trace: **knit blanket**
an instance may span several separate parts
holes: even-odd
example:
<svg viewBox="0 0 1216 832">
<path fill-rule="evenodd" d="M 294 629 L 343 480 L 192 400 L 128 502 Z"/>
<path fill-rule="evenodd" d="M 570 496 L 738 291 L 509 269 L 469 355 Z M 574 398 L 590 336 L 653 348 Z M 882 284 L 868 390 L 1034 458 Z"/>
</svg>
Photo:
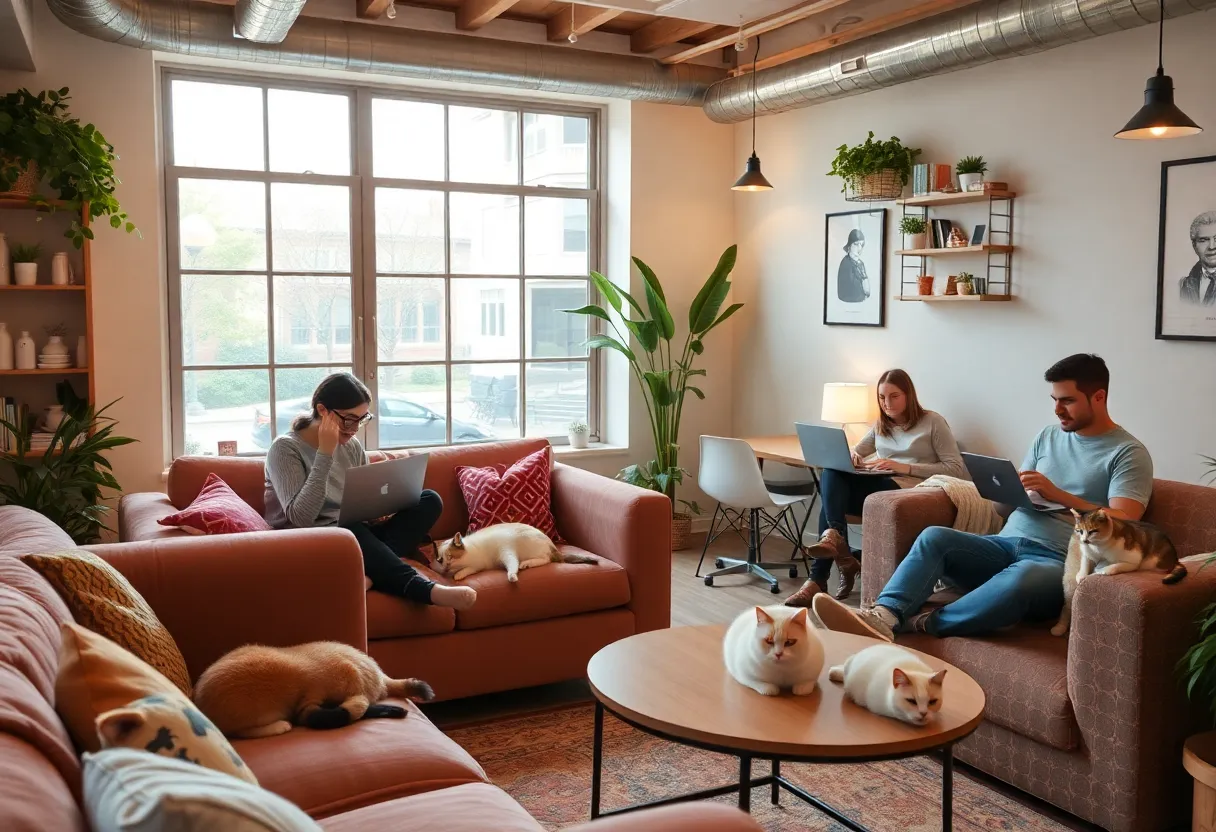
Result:
<svg viewBox="0 0 1216 832">
<path fill-rule="evenodd" d="M 918 488 L 932 487 L 942 489 L 956 508 L 957 513 L 953 526 L 956 530 L 979 535 L 990 535 L 999 532 L 1004 522 L 992 503 L 981 496 L 973 483 L 969 481 L 945 475 L 934 475 L 917 484 Z"/>
</svg>

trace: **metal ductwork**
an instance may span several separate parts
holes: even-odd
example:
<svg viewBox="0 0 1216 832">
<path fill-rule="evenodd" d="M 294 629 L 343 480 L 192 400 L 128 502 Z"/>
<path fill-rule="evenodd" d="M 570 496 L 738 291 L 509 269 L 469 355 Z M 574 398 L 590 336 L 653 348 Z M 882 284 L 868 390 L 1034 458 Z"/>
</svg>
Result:
<svg viewBox="0 0 1216 832">
<path fill-rule="evenodd" d="M 237 0 L 234 13 L 235 31 L 239 36 L 248 40 L 263 43 L 281 43 L 285 38 L 302 11 L 307 0 Z"/>
<path fill-rule="evenodd" d="M 234 9 L 211 3 L 176 0 L 47 0 L 52 12 L 67 26 L 90 37 L 126 46 L 200 57 L 320 69 L 382 74 L 432 81 L 492 85 L 531 90 L 682 105 L 700 105 L 708 86 L 726 76 L 723 70 L 692 64 L 665 66 L 651 59 L 450 34 L 415 31 L 391 26 L 301 17 L 296 20 L 281 43 L 263 43 L 234 37 Z"/>
<path fill-rule="evenodd" d="M 824 101 L 963 69 L 1010 57 L 1024 55 L 1159 21 L 1158 0 L 985 0 L 978 4 L 755 73 L 756 113 L 771 114 L 807 107 Z M 725 123 L 742 122 L 752 117 L 752 77 L 747 74 L 712 85 L 702 107 L 713 121 Z M 1167 18 L 1216 7 L 1216 0 L 1165 0 Z M 841 63 L 863 57 L 862 68 L 846 74 L 841 71 Z M 1142 55 L 1146 74 L 1152 69 L 1150 53 Z"/>
</svg>

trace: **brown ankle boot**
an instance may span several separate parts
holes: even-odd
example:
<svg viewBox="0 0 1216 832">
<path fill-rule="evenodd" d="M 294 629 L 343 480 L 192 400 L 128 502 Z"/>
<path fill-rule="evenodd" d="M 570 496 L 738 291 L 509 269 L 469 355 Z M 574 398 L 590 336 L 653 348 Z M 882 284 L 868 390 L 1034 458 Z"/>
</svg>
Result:
<svg viewBox="0 0 1216 832">
<path fill-rule="evenodd" d="M 847 543 L 839 531 L 833 528 L 828 528 L 816 543 L 804 548 L 806 556 L 815 559 L 827 559 L 838 560 L 841 549 L 848 551 Z"/>
<path fill-rule="evenodd" d="M 837 591 L 834 597 L 839 600 L 846 600 L 852 592 L 857 578 L 861 570 L 860 562 L 851 552 L 846 537 L 838 534 L 837 551 L 834 559 L 839 573 L 839 582 Z"/>
<path fill-rule="evenodd" d="M 799 590 L 785 600 L 784 605 L 792 607 L 803 607 L 807 608 L 811 607 L 813 598 L 819 594 L 826 593 L 826 589 L 822 586 L 812 579 L 808 579 Z"/>
</svg>

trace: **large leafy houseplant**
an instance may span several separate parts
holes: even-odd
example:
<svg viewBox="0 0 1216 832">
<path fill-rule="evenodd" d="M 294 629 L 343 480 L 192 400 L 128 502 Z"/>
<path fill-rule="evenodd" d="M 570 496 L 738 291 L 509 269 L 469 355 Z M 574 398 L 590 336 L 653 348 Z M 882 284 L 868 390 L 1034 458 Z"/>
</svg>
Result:
<svg viewBox="0 0 1216 832">
<path fill-rule="evenodd" d="M 608 323 L 613 334 L 593 334 L 586 343 L 593 349 L 613 349 L 626 356 L 648 411 L 656 458 L 620 470 L 618 478 L 641 487 L 663 493 L 670 498 L 675 512 L 677 486 L 683 482 L 685 471 L 679 464 L 679 430 L 686 396 L 690 393 L 702 400 L 706 394 L 691 382 L 698 376 L 706 376 L 706 371 L 694 366 L 697 357 L 704 353 L 704 337 L 744 306 L 735 303 L 722 310 L 731 286 L 728 278 L 736 263 L 737 247 L 733 245 L 725 250 L 713 271 L 691 303 L 688 314 L 688 331 L 678 351 L 673 342 L 677 329 L 662 286 L 652 269 L 638 257 L 631 258 L 643 278 L 646 306 L 645 310 L 631 295 L 597 272 L 590 273 L 593 284 L 611 309 L 594 303 L 568 312 L 597 318 Z M 680 500 L 693 513 L 701 513 L 695 502 Z"/>
<path fill-rule="evenodd" d="M 846 144 L 839 146 L 828 175 L 841 177 L 843 181 L 842 192 L 846 192 L 853 185 L 868 176 L 887 170 L 895 170 L 902 184 L 906 186 L 910 177 L 914 160 L 922 151 L 918 148 L 906 148 L 896 136 L 886 141 L 874 141 L 874 133 L 870 130 L 864 143 L 851 147 Z"/>
<path fill-rule="evenodd" d="M 83 124 L 68 114 L 69 91 L 67 87 L 35 94 L 24 88 L 0 97 L 0 192 L 10 191 L 30 164 L 36 165 L 39 174 L 58 195 L 58 204 L 37 193 L 30 196 L 31 203 L 73 211 L 74 216 L 65 234 L 78 249 L 85 239 L 94 239 L 93 229 L 81 225 L 79 217 L 86 204 L 91 220 L 106 216 L 111 227 L 133 232 L 136 227 L 121 208 L 114 190 L 119 183 L 112 164 L 117 158 L 113 147 L 93 124 Z"/>
<path fill-rule="evenodd" d="M 1186 687 L 1187 696 L 1194 701 L 1207 704 L 1211 710 L 1212 718 L 1216 722 L 1216 602 L 1212 602 L 1202 611 L 1198 620 L 1200 631 L 1198 641 L 1188 649 L 1180 662 L 1180 668 Z M 1202 456 L 1205 473 L 1202 478 L 1206 484 L 1216 485 L 1216 457 Z M 1200 568 L 1206 568 L 1216 561 L 1216 553 L 1212 553 Z"/>
<path fill-rule="evenodd" d="M 69 390 L 65 393 L 66 383 L 60 386 L 60 398 L 65 414 L 46 450 L 39 454 L 31 454 L 30 447 L 35 417 L 29 414 L 16 425 L 0 418 L 0 425 L 12 432 L 16 439 L 16 452 L 3 458 L 3 467 L 10 470 L 0 475 L 0 503 L 25 507 L 44 515 L 61 528 L 79 545 L 97 541 L 105 525 L 103 519 L 108 509 L 102 502 L 102 489 L 119 491 L 120 487 L 104 454 L 114 448 L 131 443 L 135 440 L 113 434 L 116 422 L 105 413 L 113 403 L 96 410 Z"/>
</svg>

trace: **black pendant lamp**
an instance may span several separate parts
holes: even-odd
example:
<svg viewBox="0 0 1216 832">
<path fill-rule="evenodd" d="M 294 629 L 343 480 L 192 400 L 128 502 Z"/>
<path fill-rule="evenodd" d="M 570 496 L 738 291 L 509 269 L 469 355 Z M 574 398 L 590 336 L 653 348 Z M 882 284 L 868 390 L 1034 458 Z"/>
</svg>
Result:
<svg viewBox="0 0 1216 832">
<path fill-rule="evenodd" d="M 731 188 L 736 191 L 766 191 L 774 188 L 761 171 L 761 162 L 755 151 L 756 115 L 756 85 L 755 76 L 760 44 L 760 36 L 756 35 L 756 50 L 753 62 L 752 79 L 752 101 L 753 105 L 752 124 L 752 153 L 747 161 L 745 172 Z"/>
<path fill-rule="evenodd" d="M 1144 105 L 1114 137 L 1121 139 L 1146 140 L 1176 138 L 1198 134 L 1203 130 L 1175 105 L 1172 78 L 1164 74 L 1163 63 L 1164 0 L 1160 0 L 1159 47 L 1159 64 L 1155 75 L 1148 79 L 1145 91 Z"/>
</svg>

